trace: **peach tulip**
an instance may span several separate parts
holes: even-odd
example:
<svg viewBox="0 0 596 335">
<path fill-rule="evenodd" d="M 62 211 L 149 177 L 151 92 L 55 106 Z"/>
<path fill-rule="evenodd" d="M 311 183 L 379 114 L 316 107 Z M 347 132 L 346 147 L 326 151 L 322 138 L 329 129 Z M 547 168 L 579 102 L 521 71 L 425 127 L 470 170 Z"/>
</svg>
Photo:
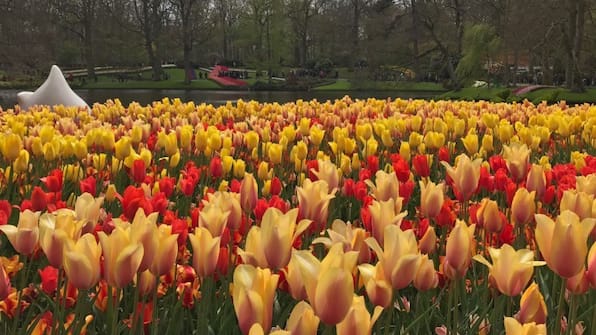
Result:
<svg viewBox="0 0 596 335">
<path fill-rule="evenodd" d="M 118 288 L 122 288 L 129 284 L 133 279 L 139 268 L 143 259 L 144 251 L 143 245 L 131 236 L 130 230 L 126 230 L 120 227 L 116 226 L 109 236 L 101 230 L 98 234 L 104 256 L 104 277 L 110 286 Z"/>
<path fill-rule="evenodd" d="M 375 175 L 375 181 L 374 185 L 369 179 L 365 181 L 370 188 L 371 186 L 371 193 L 377 201 L 385 201 L 391 199 L 397 200 L 399 197 L 399 182 L 396 174 L 393 170 L 390 174 L 382 170 L 378 170 Z"/>
<path fill-rule="evenodd" d="M 241 183 L 240 192 L 240 202 L 242 209 L 246 212 L 251 212 L 255 209 L 258 197 L 258 186 L 253 174 L 246 173 Z"/>
<path fill-rule="evenodd" d="M 421 259 L 416 239 L 413 230 L 402 231 L 400 227 L 393 225 L 385 226 L 383 250 L 376 238 L 369 238 L 365 241 L 374 252 L 375 252 L 384 271 L 385 278 L 390 282 L 392 287 L 397 290 L 405 288 L 411 283 L 415 276 Z"/>
<path fill-rule="evenodd" d="M 421 253 L 424 254 L 431 254 L 435 251 L 437 243 L 437 238 L 436 233 L 434 227 L 430 226 L 429 226 L 426 231 L 422 237 L 418 242 L 418 247 Z"/>
<path fill-rule="evenodd" d="M 95 286 L 98 282 L 100 278 L 100 260 L 102 252 L 101 245 L 97 243 L 93 235 L 88 233 L 83 235 L 76 242 L 67 239 L 64 252 L 64 270 L 70 284 L 79 289 L 89 289 Z"/>
<path fill-rule="evenodd" d="M 75 203 L 75 211 L 77 219 L 82 221 L 83 228 L 82 232 L 84 233 L 93 232 L 98 221 L 100 216 L 100 209 L 104 201 L 104 197 L 94 198 L 90 193 L 84 193 L 78 197 Z"/>
<path fill-rule="evenodd" d="M 199 213 L 198 226 L 208 229 L 212 236 L 221 236 L 225 230 L 230 212 L 217 205 L 216 203 L 207 203 Z"/>
<path fill-rule="evenodd" d="M 234 307 L 240 328 L 243 334 L 248 334 L 253 324 L 259 323 L 262 329 L 271 329 L 273 306 L 273 302 L 279 278 L 279 275 L 271 273 L 269 269 L 256 268 L 251 265 L 245 264 L 241 264 L 236 267 L 233 276 L 233 283 L 232 294 Z"/>
<path fill-rule="evenodd" d="M 526 187 L 528 191 L 535 191 L 537 198 L 541 199 L 546 189 L 546 177 L 544 171 L 543 165 L 532 164 L 532 165 L 526 179 Z"/>
<path fill-rule="evenodd" d="M 587 263 L 587 276 L 589 281 L 592 288 L 596 288 L 596 243 L 595 241 L 592 245 L 588 254 Z"/>
<path fill-rule="evenodd" d="M 416 275 L 413 281 L 413 285 L 417 290 L 422 291 L 426 291 L 437 287 L 439 282 L 439 278 L 436 270 L 435 270 L 433 261 L 426 255 L 421 258 L 421 259 Z"/>
<path fill-rule="evenodd" d="M 307 296 L 317 316 L 325 323 L 331 325 L 337 324 L 343 320 L 349 310 L 354 292 L 354 285 L 352 276 L 357 260 L 357 252 L 350 252 L 344 253 L 341 244 L 335 244 L 329 251 L 323 260 L 319 261 L 310 251 L 306 250 L 294 251 L 292 257 L 296 259 L 300 269 Z"/>
<path fill-rule="evenodd" d="M 231 192 L 218 192 L 212 193 L 207 193 L 207 200 L 203 200 L 203 204 L 213 203 L 220 207 L 224 212 L 229 212 L 227 220 L 227 226 L 232 230 L 238 230 L 242 222 L 242 209 L 240 203 L 240 194 Z"/>
<path fill-rule="evenodd" d="M 587 253 L 587 240 L 589 235 L 596 223 L 596 219 L 589 218 L 580 221 L 579 216 L 573 212 L 566 210 L 561 212 L 555 221 L 543 214 L 536 214 L 535 218 L 537 225 L 535 232 L 538 246 L 547 264 L 555 273 L 565 278 L 569 278 L 578 274 L 583 268 Z"/>
<path fill-rule="evenodd" d="M 592 217 L 592 209 L 594 198 L 594 196 L 583 192 L 579 192 L 575 190 L 565 190 L 560 202 L 560 211 L 570 210 L 571 211 L 578 215 L 580 220 Z"/>
<path fill-rule="evenodd" d="M 156 232 L 158 243 L 154 255 L 153 260 L 149 268 L 153 274 L 160 276 L 168 273 L 171 271 L 175 264 L 178 252 L 178 234 L 171 234 L 171 226 L 167 225 L 160 225 Z"/>
<path fill-rule="evenodd" d="M 338 172 L 338 168 L 334 163 L 329 160 L 318 160 L 318 171 L 313 170 L 312 173 L 317 176 L 318 180 L 324 180 L 328 183 L 329 188 L 334 189 L 339 187 L 340 177 L 340 173 Z M 304 143 L 303 141 L 299 143 Z"/>
<path fill-rule="evenodd" d="M 420 211 L 421 215 L 427 218 L 435 218 L 440 212 L 444 199 L 444 184 L 442 183 L 436 184 L 431 181 L 426 182 L 420 181 Z"/>
<path fill-rule="evenodd" d="M 281 270 L 284 274 L 284 277 L 287 282 L 288 286 L 288 291 L 293 298 L 298 301 L 302 300 L 306 300 L 308 298 L 306 292 L 305 285 L 302 278 L 302 274 L 298 259 L 295 257 L 291 257 L 289 262 L 286 268 Z"/>
<path fill-rule="evenodd" d="M 385 272 L 380 262 L 374 265 L 367 263 L 358 266 L 361 279 L 365 287 L 366 292 L 369 299 L 375 306 L 379 306 L 386 308 L 390 306 L 393 301 L 393 289 L 390 282 L 385 277 Z"/>
<path fill-rule="evenodd" d="M 500 249 L 490 247 L 488 248 L 493 264 L 489 263 L 482 255 L 475 255 L 473 259 L 485 265 L 489 268 L 489 274 L 496 284 L 498 290 L 502 293 L 508 296 L 518 296 L 532 277 L 535 266 L 542 266 L 546 262 L 537 261 L 533 261 L 534 256 L 533 251 L 526 249 L 514 250 L 512 246 L 508 244 L 504 244 Z"/>
<path fill-rule="evenodd" d="M 590 195 L 596 196 L 596 174 L 590 174 L 586 176 L 577 176 L 576 179 L 576 190 L 579 192 L 583 192 Z"/>
<path fill-rule="evenodd" d="M 378 306 L 374 308 L 372 317 L 369 313 L 366 307 L 364 299 L 362 296 L 354 296 L 350 308 L 345 317 L 341 322 L 336 325 L 337 335 L 370 335 L 374 324 L 380 316 L 383 309 L 382 307 Z"/>
<path fill-rule="evenodd" d="M 447 239 L 446 246 L 446 256 L 443 265 L 443 271 L 448 278 L 453 279 L 459 279 L 464 277 L 470 264 L 474 247 L 474 236 L 475 226 L 474 224 L 469 226 L 463 221 L 457 220 Z"/>
<path fill-rule="evenodd" d="M 213 274 L 216 268 L 220 250 L 220 236 L 213 237 L 210 231 L 203 227 L 197 227 L 193 234 L 189 234 L 189 238 L 193 249 L 193 266 L 199 277 L 204 278 Z"/>
<path fill-rule="evenodd" d="M 446 168 L 447 173 L 453 180 L 453 184 L 456 190 L 460 193 L 462 200 L 466 201 L 470 199 L 472 195 L 477 189 L 480 176 L 480 168 L 482 161 L 481 159 L 475 159 L 473 162 L 466 154 L 462 154 L 457 157 L 456 162 L 457 162 L 456 167 L 452 167 L 447 163 L 441 160 L 441 164 Z"/>
<path fill-rule="evenodd" d="M 286 325 L 286 329 L 293 334 L 310 335 L 316 335 L 320 319 L 315 315 L 313 310 L 311 306 L 305 301 L 301 301 L 294 307 L 287 321 Z"/>
<path fill-rule="evenodd" d="M 545 324 L 548 312 L 543 296 L 541 293 L 537 284 L 534 281 L 524 292 L 521 297 L 520 304 L 520 310 L 516 316 L 516 318 L 521 324 L 534 322 L 537 324 Z"/>
<path fill-rule="evenodd" d="M 143 209 L 139 208 L 134 216 L 132 224 L 127 225 L 126 228 L 130 230 L 130 238 L 136 243 L 140 243 L 143 247 L 143 257 L 138 269 L 139 273 L 149 269 L 158 253 L 158 249 L 160 246 L 160 237 L 157 226 L 158 213 L 156 212 L 149 214 L 151 215 L 146 216 Z"/>
<path fill-rule="evenodd" d="M 485 198 L 481 201 L 480 206 L 476 214 L 477 221 L 480 226 L 484 228 L 487 232 L 492 233 L 497 233 L 501 231 L 503 223 L 501 218 L 501 214 L 499 210 L 498 205 L 496 201 Z"/>
<path fill-rule="evenodd" d="M 320 237 L 313 240 L 312 244 L 322 243 L 327 249 L 336 243 L 341 243 L 344 248 L 344 252 L 351 251 L 359 251 L 358 264 L 366 263 L 370 260 L 371 254 L 369 249 L 365 242 L 368 233 L 362 228 L 354 228 L 350 222 L 346 223 L 339 219 L 337 219 L 332 222 L 331 228 L 327 230 L 329 237 Z"/>
<path fill-rule="evenodd" d="M 316 231 L 321 231 L 326 227 L 327 223 L 329 206 L 331 199 L 335 198 L 336 189 L 329 189 L 329 186 L 326 181 L 320 180 L 313 182 L 309 179 L 306 179 L 301 187 L 296 187 L 296 192 L 298 199 L 300 215 L 301 218 L 312 220 L 314 223 Z"/>
<path fill-rule="evenodd" d="M 518 225 L 526 224 L 531 222 L 536 211 L 535 195 L 536 195 L 535 191 L 530 192 L 525 188 L 519 188 L 516 192 L 513 198 L 511 208 L 511 218 L 514 223 Z"/>
<path fill-rule="evenodd" d="M 0 231 L 4 232 L 14 249 L 19 253 L 25 255 L 29 255 L 33 253 L 38 244 L 39 238 L 39 219 L 41 212 L 33 212 L 29 210 L 26 210 L 20 213 L 17 226 L 9 225 L 4 225 L 0 226 Z"/>
<path fill-rule="evenodd" d="M 399 226 L 403 218 L 407 215 L 407 211 L 401 212 L 403 198 L 395 199 L 391 198 L 385 201 L 373 201 L 369 206 L 369 210 L 371 218 L 372 235 L 380 244 L 384 244 L 384 237 L 386 226 Z"/>
<path fill-rule="evenodd" d="M 567 290 L 571 293 L 577 295 L 581 295 L 585 294 L 588 290 L 590 286 L 589 280 L 587 276 L 587 272 L 584 267 L 580 272 L 573 277 L 567 278 L 566 285 Z"/>
<path fill-rule="evenodd" d="M 546 326 L 543 324 L 537 324 L 533 322 L 529 323 L 522 324 L 518 322 L 515 318 L 509 317 L 504 317 L 505 331 L 505 335 L 546 335 L 547 333 Z"/>
<path fill-rule="evenodd" d="M 254 323 L 250 328 L 248 334 L 249 335 L 263 335 L 267 334 L 272 335 L 291 335 L 291 332 L 283 330 L 277 329 L 272 329 L 271 332 L 265 332 L 262 327 L 259 323 Z"/>
<path fill-rule="evenodd" d="M 528 170 L 529 162 L 529 156 L 532 150 L 528 148 L 526 144 L 513 143 L 510 145 L 503 145 L 503 158 L 505 159 L 507 167 L 510 173 L 511 177 L 514 182 L 518 183 L 526 179 L 526 175 Z"/>
<path fill-rule="evenodd" d="M 81 234 L 82 222 L 74 220 L 74 213 L 65 211 L 61 212 L 57 211 L 53 213 L 45 213 L 41 216 L 39 221 L 40 237 L 40 245 L 51 265 L 57 268 L 61 268 L 63 261 L 63 257 L 64 245 L 67 239 L 73 240 L 74 241 L 78 239 Z"/>
</svg>

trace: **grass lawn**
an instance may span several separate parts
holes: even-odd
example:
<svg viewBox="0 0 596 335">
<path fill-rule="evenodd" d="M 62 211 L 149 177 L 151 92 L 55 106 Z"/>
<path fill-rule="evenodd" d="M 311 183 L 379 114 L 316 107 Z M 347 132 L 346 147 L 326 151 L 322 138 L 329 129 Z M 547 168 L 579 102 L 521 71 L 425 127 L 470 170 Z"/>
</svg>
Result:
<svg viewBox="0 0 596 335">
<path fill-rule="evenodd" d="M 140 79 L 128 80 L 125 82 L 120 82 L 117 80 L 115 75 L 98 75 L 98 82 L 88 82 L 83 85 L 76 85 L 79 82 L 75 79 L 75 87 L 89 89 L 219 89 L 223 87 L 208 79 L 198 79 L 194 80 L 188 85 L 184 83 L 184 69 L 164 69 L 164 70 L 170 78 L 166 80 L 156 81 L 151 80 L 151 71 L 142 71 Z M 208 72 L 200 71 L 204 74 Z M 133 74 L 131 77 L 136 78 Z"/>
<path fill-rule="evenodd" d="M 429 82 L 402 82 L 380 81 L 358 80 L 338 80 L 334 83 L 314 88 L 313 90 L 375 90 L 406 91 L 421 91 L 444 92 L 445 90 L 440 84 Z"/>
<path fill-rule="evenodd" d="M 326 85 L 315 87 L 311 90 L 318 91 L 332 91 L 345 90 L 349 90 L 351 89 L 351 85 L 350 81 L 346 80 L 338 80 L 334 82 L 334 83 Z"/>
</svg>

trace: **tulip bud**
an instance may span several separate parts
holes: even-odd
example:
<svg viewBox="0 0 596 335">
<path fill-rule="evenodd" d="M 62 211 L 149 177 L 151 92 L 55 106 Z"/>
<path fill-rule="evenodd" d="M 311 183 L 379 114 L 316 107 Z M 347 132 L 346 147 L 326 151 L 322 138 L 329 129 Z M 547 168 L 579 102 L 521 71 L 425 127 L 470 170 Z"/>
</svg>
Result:
<svg viewBox="0 0 596 335">
<path fill-rule="evenodd" d="M 213 237 L 208 229 L 201 227 L 196 227 L 194 234 L 190 234 L 189 237 L 193 250 L 193 266 L 198 275 L 202 278 L 204 278 L 213 274 L 215 270 L 219 256 L 220 241 L 220 237 Z"/>
<path fill-rule="evenodd" d="M 294 307 L 287 321 L 286 329 L 293 334 L 310 335 L 316 335 L 320 319 L 315 315 L 313 310 L 311 306 L 305 301 L 301 301 Z"/>
<path fill-rule="evenodd" d="M 430 226 L 431 227 L 428 227 L 425 233 L 419 241 L 418 243 L 418 247 L 421 253 L 424 254 L 431 254 L 435 251 L 437 242 L 437 238 L 436 233 L 434 227 Z"/>
<path fill-rule="evenodd" d="M 446 256 L 443 265 L 443 269 L 446 276 L 451 279 L 463 278 L 470 264 L 472 255 L 475 225 L 468 226 L 464 221 L 459 220 L 458 219 L 447 240 L 446 247 Z"/>
<path fill-rule="evenodd" d="M 511 207 L 511 216 L 512 220 L 515 224 L 520 225 L 526 224 L 531 222 L 535 213 L 536 209 L 535 199 L 535 191 L 529 192 L 524 188 L 519 188 L 514 195 Z"/>
<path fill-rule="evenodd" d="M 544 172 L 544 168 L 540 165 L 533 164 L 528 174 L 526 181 L 526 187 L 529 192 L 536 191 L 536 198 L 541 199 L 546 189 L 546 178 Z"/>
<path fill-rule="evenodd" d="M 338 335 L 366 335 L 371 333 L 374 324 L 380 316 L 383 308 L 379 306 L 375 306 L 372 317 L 369 313 L 364 302 L 364 297 L 360 296 L 354 296 L 353 299 L 352 304 L 345 317 L 336 327 Z"/>
<path fill-rule="evenodd" d="M 521 323 L 527 323 L 534 322 L 537 324 L 544 324 L 548 315 L 548 311 L 543 297 L 537 284 L 534 282 L 523 292 L 520 302 L 520 310 L 516 317 L 517 320 Z"/>
<path fill-rule="evenodd" d="M 440 212 L 443 204 L 444 198 L 444 184 L 442 183 L 438 184 L 438 185 L 430 181 L 426 184 L 422 181 L 420 181 L 420 211 L 423 216 L 427 218 L 435 218 Z"/>
<path fill-rule="evenodd" d="M 496 201 L 484 198 L 481 203 L 480 207 L 477 212 L 477 220 L 478 224 L 482 227 L 488 232 L 493 233 L 497 233 L 501 231 L 503 223 L 501 217 Z"/>
<path fill-rule="evenodd" d="M 241 183 L 240 194 L 240 201 L 242 209 L 246 212 L 251 212 L 255 209 L 258 197 L 258 187 L 257 183 L 252 174 L 248 173 L 244 175 L 244 177 Z"/>
</svg>

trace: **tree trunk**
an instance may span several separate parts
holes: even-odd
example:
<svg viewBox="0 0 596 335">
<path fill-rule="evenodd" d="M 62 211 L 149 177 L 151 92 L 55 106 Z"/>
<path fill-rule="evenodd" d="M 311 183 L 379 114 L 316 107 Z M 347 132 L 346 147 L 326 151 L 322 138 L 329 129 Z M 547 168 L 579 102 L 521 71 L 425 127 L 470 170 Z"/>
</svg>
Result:
<svg viewBox="0 0 596 335">
<path fill-rule="evenodd" d="M 455 16 L 455 24 L 457 40 L 456 39 L 457 46 L 457 50 L 456 48 L 457 53 L 458 61 L 460 56 L 461 58 L 463 47 L 463 37 L 464 33 L 463 16 L 463 9 L 460 0 L 454 0 Z"/>
<path fill-rule="evenodd" d="M 353 14 L 351 31 L 352 39 L 352 57 L 359 59 L 359 41 L 360 19 L 361 11 L 360 4 L 360 0 L 352 0 L 353 8 Z"/>
<path fill-rule="evenodd" d="M 418 29 L 419 25 L 419 21 L 417 5 L 416 0 L 411 0 L 412 29 L 412 50 L 414 55 L 413 62 L 413 67 L 415 74 L 415 80 L 420 80 L 420 64 L 418 56 L 419 54 L 419 44 L 418 46 L 419 38 L 419 33 Z"/>
<path fill-rule="evenodd" d="M 568 0 L 568 20 L 566 28 L 566 33 L 563 40 L 567 50 L 567 56 L 565 70 L 566 87 L 576 92 L 584 91 L 583 78 L 580 70 L 581 50 L 585 25 L 585 16 L 586 4 L 585 0 Z"/>
<path fill-rule="evenodd" d="M 191 62 L 191 55 L 192 47 L 190 43 L 189 44 L 187 40 L 184 41 L 183 52 L 183 58 L 185 73 L 185 78 L 184 83 L 188 85 L 189 84 L 190 84 L 192 79 L 191 76 L 193 69 Z"/>
<path fill-rule="evenodd" d="M 94 61 L 93 44 L 92 38 L 91 27 L 85 26 L 85 34 L 84 49 L 85 61 L 87 70 L 87 74 L 89 81 L 96 81 L 96 75 L 94 67 L 95 67 Z"/>
</svg>

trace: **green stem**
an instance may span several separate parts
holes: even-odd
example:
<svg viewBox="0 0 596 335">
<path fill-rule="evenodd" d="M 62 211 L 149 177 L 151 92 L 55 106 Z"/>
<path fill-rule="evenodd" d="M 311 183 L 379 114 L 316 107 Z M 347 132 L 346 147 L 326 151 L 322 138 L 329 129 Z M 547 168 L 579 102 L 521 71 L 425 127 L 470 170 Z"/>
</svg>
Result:
<svg viewBox="0 0 596 335">
<path fill-rule="evenodd" d="M 569 300 L 569 317 L 568 321 L 567 332 L 569 335 L 573 335 L 575 330 L 577 311 L 577 298 L 579 297 L 574 294 L 571 294 Z"/>
<path fill-rule="evenodd" d="M 459 315 L 458 311 L 459 307 L 459 292 L 460 280 L 457 280 L 453 282 L 454 286 L 454 291 L 453 312 L 454 315 L 453 320 L 454 318 L 453 327 L 453 333 L 451 334 L 457 334 L 458 327 L 459 323 Z"/>
<path fill-rule="evenodd" d="M 143 317 L 144 311 L 143 313 L 143 308 L 139 311 L 138 307 L 140 291 L 139 290 L 139 283 L 138 281 L 140 277 L 140 273 L 137 273 L 137 285 L 135 285 L 133 301 L 133 306 L 132 323 L 131 328 L 132 334 L 137 334 L 139 323 L 143 324 Z"/>
<path fill-rule="evenodd" d="M 391 306 L 384 311 L 388 314 L 387 315 L 385 319 L 384 334 L 386 335 L 390 334 L 390 332 L 393 316 L 393 307 Z"/>
<path fill-rule="evenodd" d="M 21 302 L 23 290 L 27 282 L 28 275 L 32 263 L 29 259 L 28 256 L 24 256 L 23 263 L 23 272 L 21 273 L 20 282 L 17 288 L 18 292 L 17 297 L 16 311 L 13 319 L 12 330 L 11 334 L 16 334 L 17 328 L 19 322 L 21 309 Z M 12 168 L 11 171 L 12 174 Z"/>
<path fill-rule="evenodd" d="M 159 286 L 159 276 L 156 276 L 155 281 L 156 281 L 152 299 L 153 309 L 151 324 L 151 335 L 157 335 L 158 328 L 157 319 L 158 313 L 157 298 Z"/>
<path fill-rule="evenodd" d="M 593 305 L 592 321 L 590 326 L 591 328 L 591 335 L 596 335 L 596 305 Z"/>
<path fill-rule="evenodd" d="M 559 294 L 559 299 L 557 313 L 556 318 L 554 324 L 554 334 L 556 335 L 560 335 L 561 333 L 561 320 L 563 315 L 563 311 L 565 298 L 566 284 L 567 280 L 568 279 L 564 278 L 563 279 Z"/>
</svg>

